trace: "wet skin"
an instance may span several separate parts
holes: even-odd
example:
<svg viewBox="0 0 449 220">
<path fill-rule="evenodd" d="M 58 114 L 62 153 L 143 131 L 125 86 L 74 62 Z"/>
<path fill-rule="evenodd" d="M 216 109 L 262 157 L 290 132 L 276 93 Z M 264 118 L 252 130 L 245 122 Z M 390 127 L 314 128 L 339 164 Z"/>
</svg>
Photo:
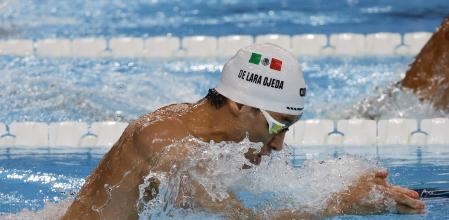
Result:
<svg viewBox="0 0 449 220">
<path fill-rule="evenodd" d="M 178 104 L 165 107 L 141 117 L 129 125 L 117 142 L 99 163 L 97 167 L 87 179 L 74 201 L 67 211 L 63 219 L 138 219 L 138 186 L 143 183 L 144 177 L 151 171 L 169 172 L 173 164 L 179 165 L 197 146 L 193 143 L 178 141 L 193 136 L 207 142 L 212 140 L 216 142 L 227 141 L 239 142 L 247 136 L 252 142 L 262 142 L 264 145 L 260 151 L 251 150 L 244 155 L 249 160 L 248 164 L 242 165 L 245 169 L 259 164 L 261 160 L 273 150 L 278 151 L 282 150 L 285 132 L 273 136 L 269 135 L 266 121 L 260 110 L 228 101 L 223 107 L 216 109 L 205 100 L 201 100 L 195 104 Z M 322 213 L 304 213 L 299 210 L 282 210 L 277 213 L 273 213 L 272 218 L 307 218 L 348 213 L 353 214 L 362 214 L 386 212 L 388 208 L 377 204 L 364 204 L 363 200 L 374 186 L 386 194 L 385 199 L 393 199 L 397 204 L 397 211 L 403 213 L 420 213 L 424 211 L 424 203 L 419 200 L 416 192 L 400 187 L 388 185 L 385 179 L 387 175 L 383 170 L 376 173 L 368 173 L 360 178 L 347 190 L 335 195 L 329 200 Z M 213 201 L 201 185 L 193 183 L 196 192 L 192 201 L 196 206 L 210 212 L 221 213 L 230 218 L 260 218 L 257 213 L 243 207 L 233 194 L 229 197 L 221 201 Z M 292 122 L 297 116 L 269 112 L 275 119 L 282 122 Z M 177 204 L 181 208 L 192 208 L 182 203 L 181 198 L 193 196 L 187 192 L 182 192 L 178 195 Z M 152 199 L 159 189 L 149 189 L 145 199 Z M 150 184 L 153 188 L 158 186 L 158 180 L 154 179 Z M 337 200 L 332 198 L 342 198 Z"/>
<path fill-rule="evenodd" d="M 426 44 L 417 56 L 407 72 L 405 78 L 399 83 L 405 88 L 411 89 L 414 93 L 424 101 L 428 101 L 433 104 L 434 107 L 445 111 L 449 111 L 449 16 L 448 16 Z"/>
</svg>

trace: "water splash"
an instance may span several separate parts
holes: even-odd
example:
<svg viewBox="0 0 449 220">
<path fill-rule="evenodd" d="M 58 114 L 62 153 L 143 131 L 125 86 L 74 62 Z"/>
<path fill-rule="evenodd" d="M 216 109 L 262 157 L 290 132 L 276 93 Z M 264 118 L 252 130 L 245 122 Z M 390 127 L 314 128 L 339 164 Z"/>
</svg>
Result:
<svg viewBox="0 0 449 220">
<path fill-rule="evenodd" d="M 339 114 L 332 117 L 349 118 L 365 118 L 374 120 L 396 118 L 406 118 L 423 119 L 437 117 L 447 117 L 448 113 L 444 112 L 445 111 L 435 109 L 429 101 L 422 101 L 411 91 L 407 89 L 401 88 L 396 84 L 386 88 L 376 90 L 374 95 L 363 99 Z"/>
<path fill-rule="evenodd" d="M 119 188 L 122 183 L 127 177 L 131 172 L 132 171 L 128 171 L 124 173 L 121 179 L 117 184 L 110 186 L 109 184 L 105 184 L 104 187 L 105 190 L 108 197 L 104 203 L 98 206 L 93 205 L 91 208 L 94 212 L 98 213 L 98 216 L 100 216 L 100 219 L 105 219 L 101 216 L 103 216 L 103 209 L 107 206 L 108 206 L 111 200 L 113 190 L 117 188 Z"/>
<path fill-rule="evenodd" d="M 417 119 L 446 116 L 449 114 L 434 109 L 430 103 L 421 101 L 409 90 L 400 88 L 398 84 L 404 77 L 408 62 L 413 59 L 404 57 L 386 57 L 354 58 L 342 57 L 340 58 L 323 58 L 315 60 L 304 59 L 301 63 L 304 69 L 305 77 L 308 88 L 308 93 L 306 99 L 305 111 L 304 118 L 324 118 L 336 120 L 354 118 L 374 119 L 374 120 L 390 118 L 412 118 Z"/>
<path fill-rule="evenodd" d="M 152 171 L 144 178 L 144 183 L 139 186 L 139 199 L 140 215 L 141 219 L 151 218 L 171 218 L 175 216 L 189 216 L 202 217 L 211 215 L 201 207 L 195 197 L 207 197 L 210 203 L 218 203 L 231 200 L 235 194 L 245 208 L 252 209 L 258 213 L 266 213 L 266 218 L 280 209 L 300 210 L 309 213 L 317 213 L 323 210 L 328 200 L 332 194 L 343 191 L 362 175 L 379 168 L 374 162 L 350 156 L 336 159 L 329 159 L 324 161 L 312 160 L 306 161 L 301 168 L 295 168 L 290 164 L 291 152 L 287 150 L 273 153 L 271 157 L 265 158 L 260 165 L 249 169 L 242 169 L 242 164 L 249 164 L 243 155 L 249 148 L 260 149 L 261 145 L 256 143 L 251 143 L 246 139 L 239 143 L 206 143 L 194 140 L 202 146 L 192 151 L 179 166 L 176 161 L 165 166 L 171 167 L 170 171 Z M 223 217 L 232 212 L 233 207 L 226 206 L 226 212 L 212 215 L 217 218 Z M 156 185 L 160 187 L 156 195 L 154 188 L 148 193 L 148 187 Z M 150 193 L 152 200 L 148 199 Z M 239 214 L 245 216 L 245 212 Z"/>
</svg>

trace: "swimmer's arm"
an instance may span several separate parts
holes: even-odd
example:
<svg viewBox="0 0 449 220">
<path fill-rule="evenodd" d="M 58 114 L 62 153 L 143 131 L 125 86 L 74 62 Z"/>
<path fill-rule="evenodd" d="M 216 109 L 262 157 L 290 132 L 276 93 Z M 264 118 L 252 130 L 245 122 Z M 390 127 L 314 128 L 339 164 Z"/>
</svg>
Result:
<svg viewBox="0 0 449 220">
<path fill-rule="evenodd" d="M 337 193 L 330 198 L 322 211 L 315 213 L 306 212 L 303 210 L 293 210 L 289 209 L 258 212 L 255 210 L 244 207 L 233 193 L 229 193 L 228 197 L 219 201 L 212 199 L 202 185 L 196 182 L 191 180 L 190 189 L 188 192 L 182 192 L 178 195 L 177 202 L 177 207 L 188 208 L 192 208 L 196 207 L 211 213 L 218 213 L 232 219 L 250 218 L 251 219 L 261 219 L 265 218 L 274 219 L 312 219 L 345 214 L 374 214 L 390 212 L 395 212 L 409 214 L 424 213 L 424 203 L 418 199 L 418 194 L 414 191 L 401 187 L 389 185 L 386 181 L 387 172 L 375 172 L 375 173 L 362 176 L 344 192 Z M 373 189 L 375 189 L 384 196 L 383 197 L 375 199 L 369 197 Z M 195 206 L 191 207 L 192 203 L 185 203 L 185 198 L 189 198 L 193 200 Z M 388 205 L 388 201 L 393 202 L 392 207 Z"/>
<path fill-rule="evenodd" d="M 326 206 L 321 212 L 313 213 L 308 213 L 301 210 L 280 210 L 273 214 L 274 216 L 269 219 L 316 219 L 345 214 L 353 214 L 357 215 L 366 214 L 376 214 L 390 212 L 395 212 L 405 214 L 415 214 L 424 212 L 424 203 L 418 199 L 419 195 L 414 191 L 402 187 L 389 185 L 386 181 L 387 173 L 383 171 L 362 176 L 352 185 L 347 190 L 335 194 L 327 201 Z M 373 189 L 376 189 L 378 194 L 383 196 L 373 198 L 369 196 Z"/>
<path fill-rule="evenodd" d="M 192 187 L 191 191 L 196 193 L 192 197 L 195 205 L 207 212 L 220 214 L 228 218 L 233 219 L 261 219 L 256 216 L 253 210 L 245 207 L 243 205 L 238 199 L 234 193 L 228 191 L 228 197 L 221 200 L 216 200 L 212 199 L 202 185 L 194 181 L 193 181 L 191 185 Z M 190 195 L 182 195 L 185 196 L 192 196 Z"/>
<path fill-rule="evenodd" d="M 256 219 L 252 209 L 245 208 L 237 198 L 234 193 L 230 192 L 228 196 L 222 200 L 214 200 L 202 185 L 185 174 L 184 178 L 180 179 L 178 194 L 176 198 L 176 206 L 180 208 L 193 209 L 200 209 L 210 213 L 215 213 L 223 215 L 232 219 L 241 219 L 243 218 Z M 157 164 L 153 165 L 149 172 L 160 173 L 158 172 L 168 173 L 173 168 L 182 166 L 184 160 L 192 153 L 191 150 L 195 149 L 196 142 L 191 143 L 181 142 L 178 146 L 172 145 L 167 151 L 163 152 L 163 156 L 157 160 Z M 149 188 L 146 190 L 149 192 L 159 192 L 159 187 L 160 181 L 154 178 L 150 182 Z M 148 199 L 153 199 L 156 195 L 152 193 L 148 193 Z M 200 171 L 201 168 L 196 168 Z M 183 181 L 188 181 L 187 183 Z"/>
<path fill-rule="evenodd" d="M 214 200 L 208 193 L 202 185 L 189 177 L 183 176 L 187 178 L 181 178 L 180 181 L 178 192 L 176 199 L 176 207 L 180 208 L 189 209 L 202 210 L 209 213 L 220 214 L 231 219 L 258 219 L 252 210 L 244 207 L 234 193 L 230 192 L 227 197 L 221 200 Z M 146 200 L 150 200 L 155 198 L 159 192 L 160 180 L 153 178 L 150 182 Z M 187 183 L 183 181 L 189 181 Z M 156 191 L 156 194 L 152 193 Z"/>
<path fill-rule="evenodd" d="M 197 142 L 185 140 L 178 143 L 168 143 L 173 139 L 181 140 L 189 135 L 183 129 L 179 129 L 184 126 L 175 120 L 168 123 L 161 124 L 156 122 L 149 126 L 141 128 L 134 136 L 135 149 L 144 157 L 147 155 L 160 155 L 157 159 L 149 160 L 152 164 L 150 169 L 144 173 L 152 172 L 157 173 L 170 173 L 171 168 L 181 167 L 183 163 L 192 152 L 199 147 Z M 176 201 L 177 208 L 199 208 L 212 213 L 221 213 L 235 219 L 241 219 L 240 216 L 254 216 L 252 210 L 244 207 L 232 192 L 229 196 L 221 201 L 213 200 L 201 184 L 189 178 L 189 188 L 184 190 L 181 186 Z M 150 181 L 148 192 L 147 199 L 152 199 L 158 195 L 150 192 L 159 192 L 159 187 L 160 181 L 155 178 Z M 172 128 L 179 128 L 177 131 Z"/>
<path fill-rule="evenodd" d="M 212 213 L 216 213 L 221 214 L 225 217 L 231 219 L 297 219 L 313 219 L 319 217 L 310 213 L 306 213 L 300 210 L 278 210 L 274 212 L 257 212 L 257 210 L 250 209 L 243 206 L 234 193 L 230 192 L 228 197 L 220 201 L 213 201 L 208 194 L 201 185 L 194 186 L 198 194 L 194 198 L 196 204 L 206 211 Z"/>
<path fill-rule="evenodd" d="M 323 216 L 333 216 L 343 214 L 376 214 L 390 212 L 395 212 L 403 214 L 415 214 L 424 212 L 424 203 L 418 199 L 419 195 L 417 192 L 403 187 L 389 185 L 386 180 L 388 173 L 385 171 L 377 171 L 372 174 L 368 174 L 361 177 L 345 191 L 336 194 L 329 199 L 327 203 L 327 206 L 323 213 Z"/>
</svg>

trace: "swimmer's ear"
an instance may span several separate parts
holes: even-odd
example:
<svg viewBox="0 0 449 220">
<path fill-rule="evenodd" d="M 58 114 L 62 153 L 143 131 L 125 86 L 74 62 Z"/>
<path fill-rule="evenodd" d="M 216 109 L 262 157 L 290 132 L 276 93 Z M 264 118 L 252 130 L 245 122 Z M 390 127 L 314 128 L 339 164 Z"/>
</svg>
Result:
<svg viewBox="0 0 449 220">
<path fill-rule="evenodd" d="M 227 103 L 232 114 L 236 116 L 242 113 L 242 112 L 244 105 L 241 104 L 230 100 L 229 99 Z"/>
</svg>

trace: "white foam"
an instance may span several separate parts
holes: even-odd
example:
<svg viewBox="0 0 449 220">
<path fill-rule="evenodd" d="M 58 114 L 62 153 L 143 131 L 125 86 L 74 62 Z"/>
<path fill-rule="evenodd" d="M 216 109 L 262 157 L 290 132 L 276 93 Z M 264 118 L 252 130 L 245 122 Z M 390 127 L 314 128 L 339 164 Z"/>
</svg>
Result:
<svg viewBox="0 0 449 220">
<path fill-rule="evenodd" d="M 220 218 L 228 213 L 211 214 L 203 212 L 190 197 L 180 197 L 180 189 L 191 191 L 190 196 L 197 196 L 191 186 L 193 182 L 199 183 L 213 201 L 221 201 L 229 197 L 231 192 L 236 194 L 245 207 L 256 210 L 260 213 L 267 213 L 262 217 L 267 219 L 280 208 L 285 209 L 297 210 L 314 214 L 322 210 L 333 195 L 346 189 L 361 176 L 379 168 L 373 162 L 360 158 L 347 156 L 336 159 L 328 159 L 324 161 L 314 160 L 306 160 L 300 169 L 290 165 L 291 153 L 288 148 L 280 152 L 273 152 L 270 157 L 264 157 L 260 165 L 249 169 L 241 169 L 243 164 L 249 164 L 244 155 L 250 147 L 260 151 L 262 145 L 258 143 L 253 143 L 246 139 L 239 143 L 222 142 L 218 143 L 205 143 L 190 137 L 166 147 L 166 153 L 182 151 L 185 158 L 179 157 L 171 158 L 158 165 L 163 167 L 170 166 L 171 170 L 163 172 L 152 169 L 144 179 L 144 183 L 139 186 L 139 198 L 137 204 L 141 220 L 149 217 L 168 218 L 181 216 L 188 219 L 203 219 Z M 65 212 L 72 199 L 65 199 L 56 204 L 47 202 L 41 211 L 23 210 L 18 213 L 2 215 L 0 219 L 59 219 Z M 145 197 L 145 191 L 154 176 L 160 181 L 159 192 L 155 199 L 147 201 Z M 180 204 L 191 208 L 187 209 L 177 208 Z M 380 195 L 370 195 L 365 199 L 376 198 Z M 25 175 L 19 179 L 26 179 Z"/>
<path fill-rule="evenodd" d="M 245 201 L 249 198 L 239 198 L 243 204 L 252 203 L 260 203 L 255 206 L 247 208 L 257 208 L 258 213 L 271 213 L 280 208 L 315 213 L 323 209 L 326 203 L 332 194 L 343 191 L 359 177 L 377 167 L 370 162 L 356 157 L 345 157 L 338 159 L 330 159 L 325 161 L 311 160 L 305 162 L 302 168 L 294 168 L 289 164 L 291 156 L 288 150 L 273 153 L 270 158 L 265 157 L 260 165 L 249 169 L 240 169 L 247 162 L 243 155 L 249 148 L 259 149 L 261 145 L 244 140 L 239 143 L 202 143 L 193 139 L 193 141 L 202 146 L 189 153 L 186 160 L 179 167 L 174 161 L 169 172 L 161 172 L 151 171 L 145 179 L 144 183 L 139 187 L 140 195 L 138 207 L 144 207 L 140 215 L 142 219 L 149 215 L 158 217 L 171 215 L 172 212 L 180 212 L 176 207 L 179 202 L 180 189 L 190 189 L 193 181 L 202 185 L 210 198 L 214 201 L 221 201 L 229 197 L 229 192 L 250 194 L 253 201 Z M 144 201 L 145 188 L 150 184 L 148 180 L 154 177 L 158 178 L 160 182 L 160 192 L 156 198 L 148 202 Z M 194 202 L 188 198 L 182 197 L 181 204 L 190 207 L 195 207 Z M 193 209 L 181 211 L 186 214 L 205 214 Z M 273 195 L 270 199 L 266 200 L 259 197 L 268 194 Z M 195 192 L 191 189 L 191 193 L 195 196 Z"/>
<path fill-rule="evenodd" d="M 402 118 L 412 118 L 417 119 L 439 117 L 445 117 L 448 115 L 442 111 L 437 110 L 433 108 L 432 104 L 428 102 L 420 101 L 418 97 L 413 94 L 413 92 L 407 89 L 401 89 L 395 86 L 391 86 L 384 88 L 379 88 L 372 96 L 365 98 L 351 107 L 347 107 L 344 111 L 340 111 L 333 114 L 330 118 L 361 118 L 379 120 L 379 119 Z"/>
</svg>

